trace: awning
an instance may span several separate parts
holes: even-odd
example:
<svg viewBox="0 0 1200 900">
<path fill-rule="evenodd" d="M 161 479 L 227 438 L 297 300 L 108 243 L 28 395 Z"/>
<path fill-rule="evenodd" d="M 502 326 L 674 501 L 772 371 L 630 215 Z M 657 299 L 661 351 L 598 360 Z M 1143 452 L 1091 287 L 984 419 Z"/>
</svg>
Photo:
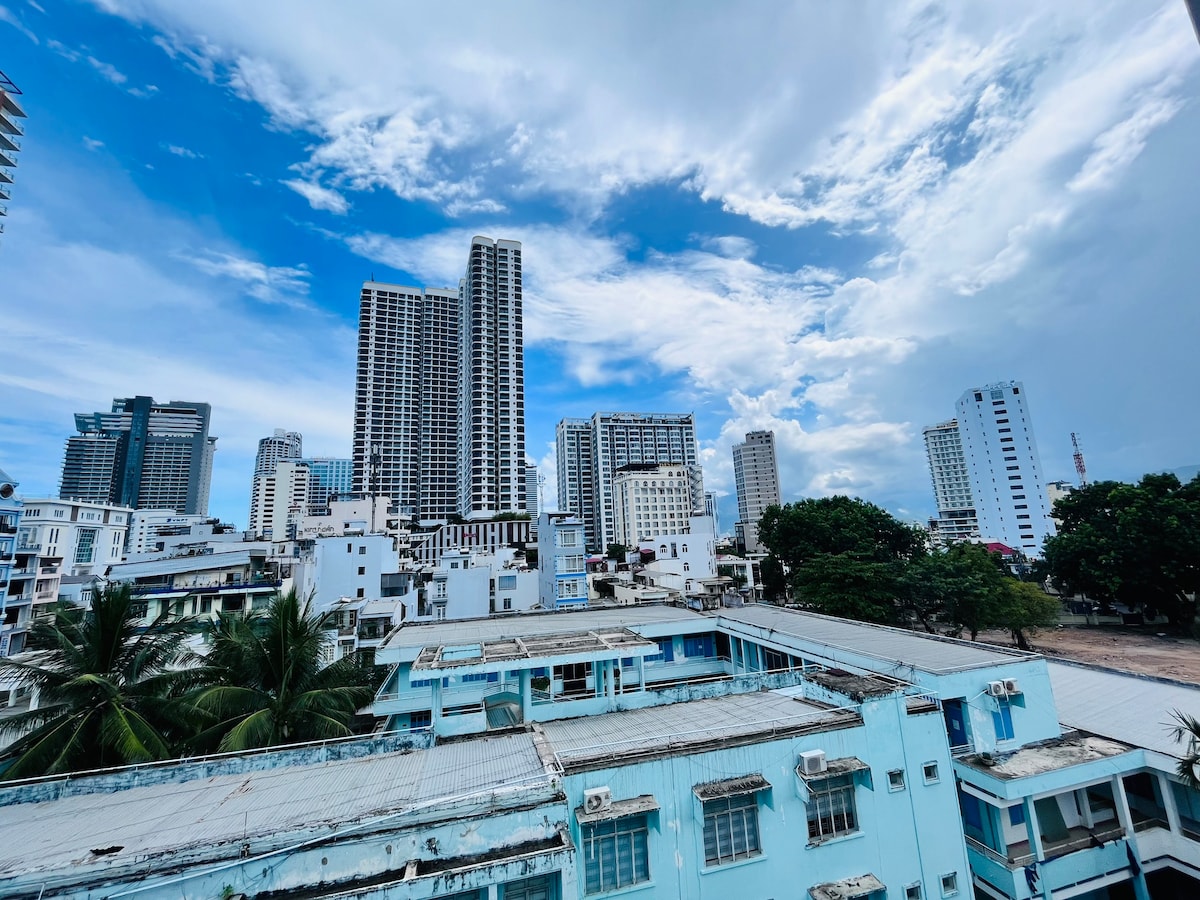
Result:
<svg viewBox="0 0 1200 900">
<path fill-rule="evenodd" d="M 874 892 L 881 892 L 885 890 L 885 886 L 874 874 L 866 874 L 837 881 L 820 884 L 809 888 L 809 894 L 812 900 L 851 900 L 867 896 Z"/>
<path fill-rule="evenodd" d="M 575 807 L 575 815 L 578 822 L 584 824 L 610 820 L 659 810 L 660 806 L 653 795 L 643 795 L 636 798 L 612 802 L 607 808 L 591 813 L 585 812 L 584 806 Z"/>
<path fill-rule="evenodd" d="M 856 757 L 844 757 L 846 758 L 831 759 L 827 761 L 825 770 L 817 774 L 805 775 L 797 766 L 797 774 L 806 781 L 818 780 L 840 775 L 853 773 L 869 769 L 869 765 Z"/>
<path fill-rule="evenodd" d="M 756 773 L 733 778 L 693 785 L 693 792 L 701 801 L 745 795 L 768 789 L 772 786 L 762 775 Z"/>
</svg>

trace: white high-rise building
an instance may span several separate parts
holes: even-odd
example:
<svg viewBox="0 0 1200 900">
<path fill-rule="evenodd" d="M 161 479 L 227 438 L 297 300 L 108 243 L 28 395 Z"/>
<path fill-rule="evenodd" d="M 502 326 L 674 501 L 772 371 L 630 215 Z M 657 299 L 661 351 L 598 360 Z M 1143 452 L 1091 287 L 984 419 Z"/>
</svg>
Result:
<svg viewBox="0 0 1200 900">
<path fill-rule="evenodd" d="M 277 466 L 282 461 L 299 459 L 302 455 L 302 435 L 296 432 L 290 432 L 277 428 L 272 435 L 259 440 L 252 482 L 248 530 L 255 535 L 263 534 L 264 524 L 262 517 L 265 504 L 264 493 L 265 479 L 275 474 Z"/>
<path fill-rule="evenodd" d="M 703 510 L 705 505 L 703 482 L 696 446 L 694 416 L 690 414 L 654 414 L 597 412 L 589 420 L 564 419 L 559 422 L 556 432 L 558 467 L 559 507 L 580 517 L 584 523 L 587 546 L 602 551 L 615 540 L 613 483 L 618 468 L 630 464 L 678 464 L 687 470 L 689 483 L 688 512 Z"/>
<path fill-rule="evenodd" d="M 976 541 L 980 539 L 979 524 L 974 503 L 969 472 L 964 454 L 958 420 L 952 419 L 923 428 L 923 434 L 938 515 L 929 522 L 930 535 L 936 544 L 946 546 L 963 541 Z"/>
<path fill-rule="evenodd" d="M 364 283 L 361 295 L 353 457 L 355 493 L 391 496 L 402 514 L 428 522 L 442 521 L 455 514 L 474 520 L 525 510 L 524 393 L 521 249 L 519 242 L 475 237 L 459 291 L 417 288 L 373 282 Z"/>
<path fill-rule="evenodd" d="M 613 480 L 613 542 L 629 548 L 637 547 L 641 541 L 655 535 L 686 532 L 692 515 L 691 486 L 687 467 L 681 464 L 629 464 L 618 469 Z"/>
<path fill-rule="evenodd" d="M 1024 388 L 1021 382 L 994 383 L 966 391 L 958 400 L 956 417 L 966 466 L 982 539 L 999 541 L 1028 555 L 1040 555 L 1044 538 L 1055 533 L 1050 507 Z"/>
<path fill-rule="evenodd" d="M 745 442 L 734 445 L 732 452 L 738 505 L 738 521 L 735 527 L 739 541 L 749 554 L 766 554 L 766 549 L 758 539 L 758 523 L 767 507 L 782 504 L 773 431 L 755 431 L 746 434 Z"/>
<path fill-rule="evenodd" d="M 526 511 L 529 515 L 532 522 L 536 522 L 541 510 L 540 487 L 540 477 L 537 464 L 527 463 L 525 470 L 525 481 Z"/>
<path fill-rule="evenodd" d="M 276 541 L 286 540 L 295 538 L 296 526 L 307 513 L 310 485 L 310 469 L 298 460 L 283 460 L 277 463 L 272 473 L 255 478 L 255 496 L 251 516 L 250 531 L 257 537 L 269 538 Z"/>
</svg>

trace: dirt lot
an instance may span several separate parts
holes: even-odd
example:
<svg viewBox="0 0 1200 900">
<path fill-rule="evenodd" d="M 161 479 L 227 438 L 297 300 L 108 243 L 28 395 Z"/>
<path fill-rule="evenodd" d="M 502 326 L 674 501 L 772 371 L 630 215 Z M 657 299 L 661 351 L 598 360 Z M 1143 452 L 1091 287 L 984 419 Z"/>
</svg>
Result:
<svg viewBox="0 0 1200 900">
<path fill-rule="evenodd" d="M 1200 684 L 1200 641 L 1167 636 L 1159 637 L 1154 629 L 1118 626 L 1097 626 L 1093 627 L 1066 627 L 1039 631 L 1029 639 L 1033 649 L 1049 657 L 1061 657 L 1127 671 L 1160 676 Z M 1010 647 L 1014 644 L 1008 632 L 992 631 L 979 634 L 979 640 Z"/>
</svg>

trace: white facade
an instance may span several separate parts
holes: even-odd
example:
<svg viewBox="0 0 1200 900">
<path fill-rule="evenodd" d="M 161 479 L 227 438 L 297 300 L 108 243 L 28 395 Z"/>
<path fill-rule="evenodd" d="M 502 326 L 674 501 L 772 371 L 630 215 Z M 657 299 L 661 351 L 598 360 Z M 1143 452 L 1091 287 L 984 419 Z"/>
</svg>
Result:
<svg viewBox="0 0 1200 900">
<path fill-rule="evenodd" d="M 273 435 L 259 440 L 254 475 L 272 474 L 280 461 L 296 459 L 302 457 L 302 435 L 297 432 L 289 432 L 282 429 L 274 429 Z"/>
<path fill-rule="evenodd" d="M 546 609 L 586 604 L 588 591 L 585 558 L 585 539 L 583 521 L 571 513 L 555 512 L 543 512 L 538 521 L 538 563 L 540 603 Z"/>
<path fill-rule="evenodd" d="M 1040 555 L 1044 538 L 1055 533 L 1024 388 L 1020 382 L 1003 382 L 965 391 L 957 403 L 957 419 L 981 536 L 985 540 L 997 540 L 1030 556 Z"/>
<path fill-rule="evenodd" d="M 40 547 L 41 555 L 63 559 L 63 572 L 75 576 L 103 575 L 109 566 L 121 562 L 133 509 L 114 505 L 47 498 L 30 498 L 25 501 L 21 532 L 26 544 Z"/>
<path fill-rule="evenodd" d="M 938 515 L 930 521 L 930 533 L 935 544 L 945 546 L 964 541 L 977 541 L 981 538 L 971 487 L 970 474 L 966 463 L 958 421 L 953 419 L 922 429 Z"/>
<path fill-rule="evenodd" d="M 656 586 L 669 588 L 684 594 L 696 592 L 702 580 L 711 579 L 717 576 L 714 521 L 708 516 L 691 516 L 686 527 L 649 535 L 637 543 L 638 550 L 653 552 L 655 558 L 644 566 L 643 570 L 649 582 Z"/>
<path fill-rule="evenodd" d="M 738 532 L 748 554 L 766 554 L 766 549 L 758 540 L 758 523 L 767 507 L 782 504 L 774 435 L 772 431 L 747 432 L 745 442 L 734 445 L 733 452 L 734 469 L 738 506 Z"/>
<path fill-rule="evenodd" d="M 601 551 L 614 541 L 614 508 L 613 485 L 617 470 L 627 464 L 679 463 L 687 469 L 689 481 L 688 512 L 703 510 L 705 505 L 702 473 L 698 461 L 693 414 L 654 414 L 597 412 L 589 420 L 563 419 L 556 430 L 559 494 L 559 507 L 580 516 L 587 529 L 587 545 Z"/>
<path fill-rule="evenodd" d="M 630 465 L 617 471 L 613 481 L 613 542 L 630 547 L 638 545 L 642 539 L 665 533 L 677 533 L 685 530 L 692 514 L 691 489 L 687 468 L 682 465 L 662 465 L 654 466 Z"/>
<path fill-rule="evenodd" d="M 400 526 L 400 519 L 388 512 L 391 502 L 387 495 L 377 497 L 373 500 L 369 497 L 332 501 L 328 503 L 329 514 L 302 516 L 297 523 L 296 539 L 339 536 L 349 533 L 381 533 L 397 537 L 408 534 Z"/>
<path fill-rule="evenodd" d="M 275 540 L 283 540 L 294 537 L 299 524 L 306 514 L 310 490 L 310 469 L 296 460 L 281 460 L 276 462 L 272 472 L 255 476 L 249 530 L 252 535 Z"/>
<path fill-rule="evenodd" d="M 419 288 L 373 282 L 364 283 L 361 294 L 353 456 L 355 493 L 389 495 L 401 514 L 434 524 L 456 513 L 471 519 L 524 510 L 524 391 L 521 248 L 519 242 L 475 237 L 459 290 Z"/>
<path fill-rule="evenodd" d="M 304 598 L 312 597 L 314 610 L 330 609 L 340 598 L 363 599 L 379 599 L 382 593 L 381 586 L 382 574 L 398 572 L 399 562 L 393 539 L 381 533 L 316 538 L 310 559 L 292 562 L 293 579 L 298 595 Z"/>
</svg>

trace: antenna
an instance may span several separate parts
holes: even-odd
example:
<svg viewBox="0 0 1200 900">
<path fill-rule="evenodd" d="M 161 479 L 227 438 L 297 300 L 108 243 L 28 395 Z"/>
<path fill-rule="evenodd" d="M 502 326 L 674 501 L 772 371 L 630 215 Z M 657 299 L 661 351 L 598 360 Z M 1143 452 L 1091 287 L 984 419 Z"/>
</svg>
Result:
<svg viewBox="0 0 1200 900">
<path fill-rule="evenodd" d="M 1077 434 L 1073 432 L 1071 434 L 1071 440 L 1073 448 L 1073 455 L 1074 465 L 1079 479 L 1080 487 L 1086 487 L 1088 483 L 1087 478 L 1086 467 L 1083 454 L 1078 441 Z"/>
</svg>

